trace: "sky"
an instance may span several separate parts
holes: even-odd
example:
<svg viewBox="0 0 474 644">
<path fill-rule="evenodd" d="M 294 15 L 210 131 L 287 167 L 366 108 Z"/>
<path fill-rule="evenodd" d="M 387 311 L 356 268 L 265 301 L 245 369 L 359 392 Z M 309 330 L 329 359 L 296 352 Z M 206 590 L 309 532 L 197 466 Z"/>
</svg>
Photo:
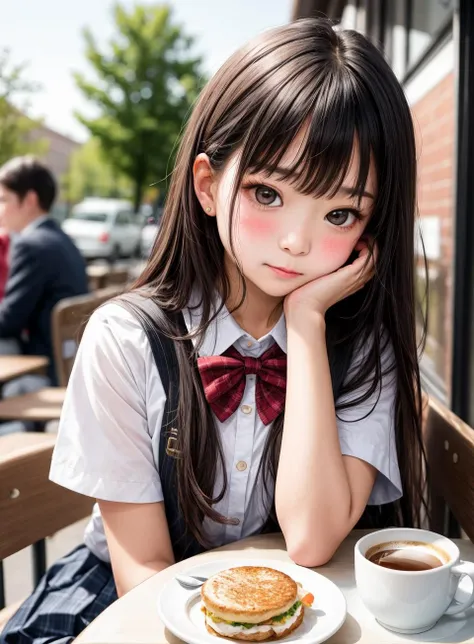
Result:
<svg viewBox="0 0 474 644">
<path fill-rule="evenodd" d="M 84 43 L 81 31 L 85 25 L 91 29 L 98 43 L 105 46 L 113 33 L 111 9 L 114 3 L 109 0 L 0 0 L 1 9 L 0 26 L 0 47 L 9 49 L 12 63 L 27 63 L 24 78 L 36 82 L 42 87 L 30 100 L 29 114 L 43 118 L 46 125 L 81 142 L 87 138 L 87 132 L 72 115 L 75 110 L 92 115 L 91 109 L 75 85 L 72 73 L 76 71 L 85 72 L 90 79 L 96 78 L 84 57 Z M 176 22 L 180 23 L 188 34 L 197 37 L 196 51 L 203 56 L 205 70 L 211 74 L 239 47 L 255 35 L 266 29 L 289 22 L 293 0 L 170 0 Z M 133 8 L 135 0 L 121 0 L 123 5 Z M 149 0 L 141 0 L 146 4 L 155 4 Z"/>
</svg>

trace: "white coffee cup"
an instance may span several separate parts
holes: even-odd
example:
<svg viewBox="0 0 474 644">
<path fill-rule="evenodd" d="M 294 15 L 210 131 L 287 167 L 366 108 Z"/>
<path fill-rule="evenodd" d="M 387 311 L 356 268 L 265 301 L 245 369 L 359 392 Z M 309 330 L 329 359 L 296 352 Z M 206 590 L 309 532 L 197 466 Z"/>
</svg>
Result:
<svg viewBox="0 0 474 644">
<path fill-rule="evenodd" d="M 364 604 L 382 626 L 390 630 L 405 634 L 419 633 L 431 629 L 443 615 L 453 615 L 463 612 L 474 603 L 474 563 L 461 561 L 459 550 L 454 542 L 438 534 L 424 530 L 404 528 L 391 528 L 370 533 L 359 540 L 355 546 L 355 573 L 357 589 Z M 402 571 L 383 567 L 367 559 L 365 555 L 377 545 L 393 542 L 420 542 L 428 544 L 446 555 L 439 560 L 444 562 L 438 567 L 422 571 Z M 467 574 L 473 581 L 473 588 L 469 598 L 463 604 L 453 601 L 460 579 Z"/>
</svg>

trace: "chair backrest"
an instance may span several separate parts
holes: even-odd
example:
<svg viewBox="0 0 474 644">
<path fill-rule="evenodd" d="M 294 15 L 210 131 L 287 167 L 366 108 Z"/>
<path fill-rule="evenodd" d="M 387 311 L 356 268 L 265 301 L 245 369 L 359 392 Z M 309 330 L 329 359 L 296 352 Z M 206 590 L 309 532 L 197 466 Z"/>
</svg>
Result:
<svg viewBox="0 0 474 644">
<path fill-rule="evenodd" d="M 96 308 L 121 292 L 121 288 L 117 286 L 112 286 L 84 295 L 63 299 L 55 306 L 52 316 L 52 334 L 54 358 L 59 385 L 63 387 L 67 386 L 77 350 L 87 320 Z"/>
<path fill-rule="evenodd" d="M 48 477 L 54 443 L 56 438 L 55 434 L 33 433 L 18 433 L 0 437 L 0 561 L 5 558 L 75 522 L 90 515 L 93 503 L 92 499 L 70 491 L 50 481 Z"/>
<path fill-rule="evenodd" d="M 431 529 L 446 534 L 446 515 L 445 510 L 447 506 L 470 539 L 474 542 L 474 429 L 463 422 L 453 413 L 437 401 L 430 399 L 424 420 L 424 437 L 429 467 L 429 475 L 431 522 Z"/>
</svg>

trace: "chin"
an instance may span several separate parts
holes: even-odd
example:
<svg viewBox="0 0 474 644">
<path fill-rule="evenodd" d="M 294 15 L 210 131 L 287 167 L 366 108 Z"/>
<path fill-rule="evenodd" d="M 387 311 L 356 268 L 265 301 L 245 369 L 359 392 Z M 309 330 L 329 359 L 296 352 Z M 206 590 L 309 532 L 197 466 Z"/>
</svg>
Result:
<svg viewBox="0 0 474 644">
<path fill-rule="evenodd" d="M 296 285 L 272 283 L 265 283 L 263 282 L 259 284 L 255 284 L 262 292 L 271 297 L 282 299 L 301 286 L 301 284 Z"/>
</svg>

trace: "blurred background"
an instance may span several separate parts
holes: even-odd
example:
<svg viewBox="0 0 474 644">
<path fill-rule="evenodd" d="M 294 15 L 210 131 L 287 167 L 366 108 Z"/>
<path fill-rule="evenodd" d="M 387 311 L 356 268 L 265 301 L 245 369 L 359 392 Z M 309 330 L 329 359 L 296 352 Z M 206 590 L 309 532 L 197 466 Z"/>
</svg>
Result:
<svg viewBox="0 0 474 644">
<path fill-rule="evenodd" d="M 12 156 L 32 152 L 44 159 L 60 182 L 61 193 L 53 213 L 89 261 L 125 259 L 138 263 L 147 257 L 155 238 L 180 129 L 202 85 L 236 48 L 260 31 L 305 16 L 326 15 L 346 28 L 361 30 L 382 50 L 404 88 L 413 112 L 418 143 L 419 169 L 419 220 L 429 266 L 429 330 L 423 364 L 424 387 L 469 422 L 474 423 L 474 407 L 471 403 L 473 282 L 472 257 L 473 228 L 469 188 L 473 170 L 469 152 L 471 140 L 472 48 L 473 11 L 470 0 L 312 0 L 237 0 L 223 3 L 218 0 L 173 0 L 169 2 L 88 0 L 72 4 L 54 0 L 4 0 L 0 25 L 0 164 Z M 420 263 L 419 286 L 422 297 L 427 289 Z"/>
</svg>

